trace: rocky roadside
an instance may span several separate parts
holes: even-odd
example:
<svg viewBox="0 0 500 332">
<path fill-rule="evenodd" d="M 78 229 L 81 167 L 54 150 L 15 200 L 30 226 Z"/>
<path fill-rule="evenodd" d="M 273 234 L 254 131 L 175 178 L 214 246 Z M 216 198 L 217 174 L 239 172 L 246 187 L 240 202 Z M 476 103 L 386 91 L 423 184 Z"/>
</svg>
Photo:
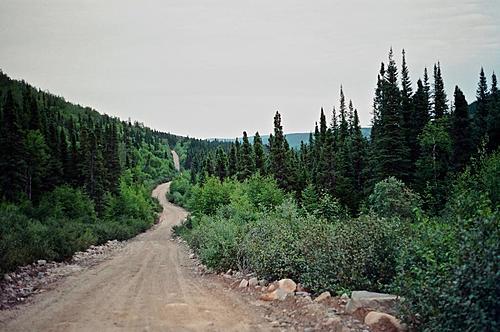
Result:
<svg viewBox="0 0 500 332">
<path fill-rule="evenodd" d="M 95 265 L 111 257 L 117 251 L 125 246 L 126 241 L 122 242 L 114 240 L 99 246 L 90 246 L 85 252 L 76 252 L 69 261 L 61 262 L 48 262 L 45 260 L 39 260 L 31 264 L 19 268 L 15 271 L 4 275 L 0 282 L 0 310 L 12 309 L 18 305 L 27 302 L 32 295 L 44 292 L 51 288 L 56 282 L 65 277 L 74 273 Z"/>
<path fill-rule="evenodd" d="M 399 298 L 393 295 L 361 291 L 354 291 L 351 295 L 333 296 L 328 292 L 317 295 L 312 294 L 289 278 L 271 282 L 259 278 L 253 273 L 246 273 L 230 270 L 224 273 L 217 274 L 209 270 L 199 261 L 194 253 L 190 253 L 189 258 L 194 262 L 193 269 L 197 274 L 216 278 L 233 291 L 244 297 L 252 305 L 260 307 L 265 313 L 264 318 L 278 331 L 298 331 L 309 332 L 322 331 L 345 332 L 400 332 L 407 331 L 406 326 L 399 321 L 395 316 Z M 185 245 L 183 239 L 174 240 Z"/>
</svg>

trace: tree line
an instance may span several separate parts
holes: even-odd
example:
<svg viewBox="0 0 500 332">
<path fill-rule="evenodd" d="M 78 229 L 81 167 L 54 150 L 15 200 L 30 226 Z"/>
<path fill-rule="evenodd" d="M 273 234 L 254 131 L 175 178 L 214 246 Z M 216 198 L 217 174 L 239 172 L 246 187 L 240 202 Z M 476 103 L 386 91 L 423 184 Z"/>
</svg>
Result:
<svg viewBox="0 0 500 332">
<path fill-rule="evenodd" d="M 208 176 L 216 176 L 221 180 L 232 176 L 240 180 L 248 179 L 252 174 L 271 175 L 275 178 L 280 188 L 293 193 L 300 199 L 303 194 L 320 196 L 326 194 L 335 197 L 353 213 L 357 213 L 361 205 L 376 183 L 391 176 L 396 177 L 423 196 L 426 208 L 435 214 L 445 205 L 447 188 L 458 173 L 464 170 L 470 159 L 480 151 L 491 152 L 498 148 L 500 140 L 500 95 L 498 91 L 496 74 L 492 73 L 489 86 L 484 69 L 480 70 L 476 99 L 470 106 L 461 90 L 457 85 L 450 101 L 446 93 L 440 62 L 434 64 L 432 83 L 425 67 L 422 78 L 417 79 L 415 91 L 411 80 L 404 50 L 399 70 L 391 48 L 387 63 L 382 63 L 377 78 L 373 108 L 371 137 L 368 141 L 362 135 L 358 113 L 352 102 L 347 100 L 341 86 L 338 108 L 332 107 L 331 122 L 327 124 L 326 113 L 321 108 L 319 121 L 310 135 L 309 142 L 303 142 L 298 150 L 290 148 L 284 136 L 280 113 L 276 112 L 274 119 L 274 130 L 269 139 L 269 144 L 264 146 L 257 131 L 252 145 L 249 141 L 247 133 L 243 131 L 243 138 L 225 146 L 209 149 L 197 154 L 197 159 L 192 165 L 192 182 L 204 182 Z"/>
</svg>

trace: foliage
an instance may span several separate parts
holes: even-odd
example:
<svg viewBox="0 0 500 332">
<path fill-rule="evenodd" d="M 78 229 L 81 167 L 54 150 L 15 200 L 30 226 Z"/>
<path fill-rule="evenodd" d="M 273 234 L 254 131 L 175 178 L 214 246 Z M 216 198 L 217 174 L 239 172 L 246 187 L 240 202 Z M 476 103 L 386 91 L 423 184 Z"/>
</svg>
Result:
<svg viewBox="0 0 500 332">
<path fill-rule="evenodd" d="M 421 206 L 421 201 L 419 195 L 413 192 L 411 189 L 407 188 L 403 182 L 393 177 L 390 177 L 377 183 L 372 193 L 368 198 L 368 206 L 370 207 L 370 211 L 379 216 L 385 218 L 397 217 L 403 220 L 415 220 L 417 213 Z"/>
</svg>

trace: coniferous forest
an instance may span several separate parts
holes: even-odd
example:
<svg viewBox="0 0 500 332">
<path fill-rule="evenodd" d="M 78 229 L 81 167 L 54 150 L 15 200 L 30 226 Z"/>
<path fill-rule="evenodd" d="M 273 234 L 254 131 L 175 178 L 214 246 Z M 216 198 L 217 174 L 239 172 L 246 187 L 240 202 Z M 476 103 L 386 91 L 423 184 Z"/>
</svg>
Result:
<svg viewBox="0 0 500 332">
<path fill-rule="evenodd" d="M 154 184 L 172 180 L 168 199 L 190 210 L 189 218 L 173 231 L 185 239 L 206 266 L 218 272 L 230 269 L 254 272 L 266 279 L 292 278 L 314 293 L 327 290 L 339 294 L 360 289 L 397 294 L 402 297 L 400 315 L 411 329 L 426 331 L 497 331 L 500 327 L 498 297 L 500 293 L 500 226 L 499 222 L 500 178 L 500 100 L 495 73 L 480 71 L 475 100 L 467 100 L 458 85 L 450 96 L 439 63 L 423 71 L 419 79 L 410 78 L 404 50 L 399 58 L 390 49 L 387 61 L 381 64 L 374 90 L 371 138 L 363 136 L 357 108 L 340 87 L 337 105 L 330 109 L 322 109 L 308 139 L 296 149 L 290 147 L 285 137 L 281 114 L 276 111 L 268 145 L 264 144 L 258 132 L 250 140 L 248 132 L 232 143 L 183 137 L 150 129 L 138 122 L 124 121 L 66 101 L 62 98 L 0 74 L 0 272 L 8 272 L 38 259 L 63 260 L 71 257 L 73 253 L 113 239 L 124 240 L 148 229 L 155 221 L 160 205 L 150 196 Z M 181 172 L 175 171 L 171 149 L 180 155 Z"/>
<path fill-rule="evenodd" d="M 500 100 L 495 73 L 480 71 L 475 100 L 467 100 L 459 87 L 455 86 L 453 95 L 447 95 L 440 62 L 425 70 L 416 82 L 410 77 L 404 50 L 398 65 L 391 48 L 386 62 L 381 64 L 374 95 L 371 137 L 367 140 L 362 135 L 357 109 L 340 88 L 338 105 L 329 110 L 322 109 L 308 142 L 303 142 L 298 150 L 290 148 L 284 136 L 280 113 L 276 112 L 268 145 L 263 145 L 258 132 L 251 144 L 246 133 L 231 144 L 210 149 L 201 149 L 192 155 L 188 170 L 172 182 L 170 199 L 192 211 L 191 217 L 176 230 L 196 251 L 206 265 L 216 270 L 239 269 L 254 271 L 269 280 L 290 277 L 314 292 L 328 290 L 341 294 L 347 290 L 365 289 L 402 295 L 401 315 L 412 329 L 427 331 L 494 331 L 500 328 L 498 297 L 500 293 L 500 226 L 499 221 L 500 175 Z"/>
</svg>

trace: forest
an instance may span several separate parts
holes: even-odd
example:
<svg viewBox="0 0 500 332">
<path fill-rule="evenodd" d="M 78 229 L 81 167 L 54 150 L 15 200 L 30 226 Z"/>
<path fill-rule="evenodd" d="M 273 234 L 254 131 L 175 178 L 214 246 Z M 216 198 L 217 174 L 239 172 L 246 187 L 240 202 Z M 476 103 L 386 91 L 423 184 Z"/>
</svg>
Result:
<svg viewBox="0 0 500 332">
<path fill-rule="evenodd" d="M 168 199 L 189 209 L 191 216 L 174 231 L 186 240 L 208 267 L 218 271 L 230 269 L 252 271 L 269 280 L 293 278 L 315 293 L 327 290 L 340 294 L 359 289 L 396 293 L 403 298 L 400 309 L 403 319 L 413 329 L 425 331 L 497 331 L 500 327 L 498 296 L 500 292 L 500 226 L 499 222 L 500 176 L 500 100 L 495 73 L 490 78 L 480 69 L 476 98 L 470 105 L 457 85 L 452 96 L 447 96 L 440 63 L 436 63 L 432 69 L 432 83 L 426 68 L 415 84 L 410 78 L 404 50 L 398 67 L 391 49 L 387 62 L 381 64 L 374 95 L 371 137 L 367 140 L 362 134 L 357 110 L 340 89 L 339 105 L 327 113 L 323 109 L 308 142 L 302 142 L 299 149 L 291 149 L 285 138 L 279 111 L 274 116 L 274 130 L 267 145 L 263 144 L 259 133 L 255 133 L 252 144 L 244 131 L 242 141 L 222 145 L 204 146 L 191 152 L 185 172 L 173 180 Z"/>
<path fill-rule="evenodd" d="M 94 110 L 69 103 L 62 98 L 35 88 L 24 82 L 10 79 L 5 73 L 0 74 L 0 272 L 6 272 L 39 259 L 62 260 L 70 257 L 74 252 L 84 250 L 91 245 L 100 244 L 112 239 L 125 240 L 150 227 L 155 221 L 158 203 L 150 197 L 153 184 L 173 178 L 175 172 L 169 147 L 180 143 L 183 138 L 173 135 L 152 130 L 136 122 L 124 121 L 98 113 Z"/>
</svg>

